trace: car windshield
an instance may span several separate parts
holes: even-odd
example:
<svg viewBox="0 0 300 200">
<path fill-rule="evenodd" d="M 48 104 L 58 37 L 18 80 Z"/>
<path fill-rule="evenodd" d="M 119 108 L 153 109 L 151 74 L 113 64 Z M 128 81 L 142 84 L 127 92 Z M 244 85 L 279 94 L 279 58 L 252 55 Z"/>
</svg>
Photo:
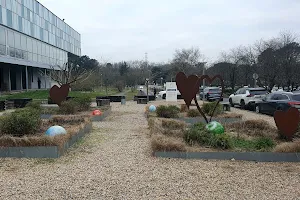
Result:
<svg viewBox="0 0 300 200">
<path fill-rule="evenodd" d="M 214 89 L 209 89 L 210 92 L 220 92 L 220 89 L 218 88 L 212 88 Z"/>
<path fill-rule="evenodd" d="M 250 90 L 250 94 L 255 95 L 263 95 L 267 94 L 267 91 L 265 90 Z"/>
<path fill-rule="evenodd" d="M 295 94 L 297 95 L 292 95 L 292 99 L 296 101 L 300 101 L 300 94 Z"/>
</svg>

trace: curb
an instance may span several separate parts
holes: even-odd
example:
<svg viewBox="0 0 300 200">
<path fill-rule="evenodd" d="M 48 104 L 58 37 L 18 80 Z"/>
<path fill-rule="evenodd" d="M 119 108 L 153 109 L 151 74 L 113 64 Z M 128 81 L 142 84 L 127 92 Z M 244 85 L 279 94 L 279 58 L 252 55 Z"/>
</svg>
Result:
<svg viewBox="0 0 300 200">
<path fill-rule="evenodd" d="M 236 160 L 245 161 L 266 162 L 300 162 L 300 153 L 285 153 L 265 152 L 154 152 L 153 155 L 154 157 L 167 158 L 193 159 L 220 160 Z"/>
</svg>

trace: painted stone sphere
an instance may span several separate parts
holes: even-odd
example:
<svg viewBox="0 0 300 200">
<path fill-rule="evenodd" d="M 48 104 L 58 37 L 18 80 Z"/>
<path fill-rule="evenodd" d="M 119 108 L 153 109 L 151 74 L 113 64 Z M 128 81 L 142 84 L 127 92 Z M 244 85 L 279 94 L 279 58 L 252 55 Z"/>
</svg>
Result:
<svg viewBox="0 0 300 200">
<path fill-rule="evenodd" d="M 66 130 L 62 127 L 60 126 L 52 126 L 46 131 L 46 135 L 49 136 L 54 136 L 63 134 L 67 134 Z"/>
<path fill-rule="evenodd" d="M 92 114 L 97 116 L 101 116 L 102 114 L 103 113 L 99 110 L 94 110 Z"/>
<path fill-rule="evenodd" d="M 214 134 L 223 134 L 225 130 L 224 129 L 224 128 L 219 122 L 213 121 L 211 122 L 210 123 L 206 125 L 206 129 L 210 132 Z"/>
<path fill-rule="evenodd" d="M 152 106 L 149 106 L 149 111 L 151 112 L 155 112 L 156 111 L 156 107 L 154 105 L 150 105 Z"/>
</svg>

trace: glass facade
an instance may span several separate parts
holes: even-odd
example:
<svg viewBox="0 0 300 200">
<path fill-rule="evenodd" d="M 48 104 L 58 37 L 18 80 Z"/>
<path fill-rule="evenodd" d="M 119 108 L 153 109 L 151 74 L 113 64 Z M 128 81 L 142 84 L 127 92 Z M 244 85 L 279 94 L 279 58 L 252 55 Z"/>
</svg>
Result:
<svg viewBox="0 0 300 200">
<path fill-rule="evenodd" d="M 41 63 L 53 66 L 57 65 L 61 66 L 68 61 L 68 56 L 67 52 L 63 50 L 36 39 L 0 25 L 0 55 L 8 56 L 20 59 L 23 59 L 34 62 Z"/>
<path fill-rule="evenodd" d="M 0 0 L 0 23 L 1 24 L 17 31 L 12 31 L 0 25 L 0 41 L 0 45 L 4 45 L 2 36 L 6 33 L 7 38 L 3 38 L 6 42 L 7 47 L 6 54 L 18 58 L 31 60 L 45 63 L 52 63 L 59 58 L 58 60 L 63 60 L 59 56 L 61 56 L 62 52 L 69 52 L 79 56 L 81 55 L 81 41 L 80 34 L 56 16 L 36 0 Z M 3 55 L 3 46 L 0 46 L 0 54 Z M 22 49 L 25 44 L 26 50 Z M 23 34 L 29 35 L 25 37 Z M 12 36 L 8 36 L 11 34 L 12 32 Z M 24 53 L 25 50 L 28 53 Z"/>
</svg>

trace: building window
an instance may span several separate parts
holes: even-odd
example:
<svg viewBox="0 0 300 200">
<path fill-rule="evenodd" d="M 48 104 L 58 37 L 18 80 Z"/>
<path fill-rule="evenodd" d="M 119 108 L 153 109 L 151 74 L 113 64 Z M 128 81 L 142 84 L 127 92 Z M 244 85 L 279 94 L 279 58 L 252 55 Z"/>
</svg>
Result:
<svg viewBox="0 0 300 200">
<path fill-rule="evenodd" d="M 18 22 L 19 28 L 17 29 L 21 32 L 23 32 L 23 28 L 22 17 L 19 16 L 18 18 Z"/>
<path fill-rule="evenodd" d="M 2 19 L 2 7 L 0 5 L 0 23 L 3 24 Z M 2 0 L 0 0 L 0 1 L 1 1 Z"/>
<path fill-rule="evenodd" d="M 7 26 L 11 27 L 12 29 L 13 25 L 12 14 L 13 13 L 9 10 L 6 11 L 7 17 Z"/>
</svg>

